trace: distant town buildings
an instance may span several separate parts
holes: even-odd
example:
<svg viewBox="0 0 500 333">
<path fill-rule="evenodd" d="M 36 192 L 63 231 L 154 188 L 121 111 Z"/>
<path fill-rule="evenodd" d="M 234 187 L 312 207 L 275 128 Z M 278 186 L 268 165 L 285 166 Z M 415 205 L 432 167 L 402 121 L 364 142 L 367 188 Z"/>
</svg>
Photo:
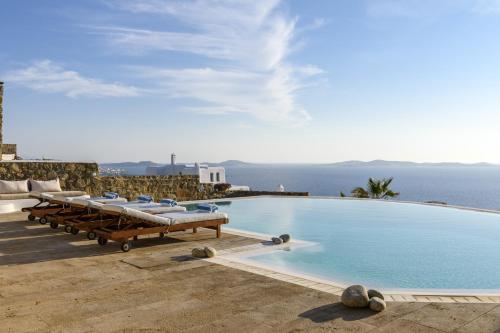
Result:
<svg viewBox="0 0 500 333">
<path fill-rule="evenodd" d="M 171 153 L 171 164 L 164 166 L 151 166 L 147 167 L 146 172 L 147 175 L 198 175 L 200 179 L 200 183 L 207 183 L 211 184 L 226 183 L 225 167 L 211 167 L 205 164 L 193 163 L 195 164 L 176 164 L 176 155 Z"/>
</svg>

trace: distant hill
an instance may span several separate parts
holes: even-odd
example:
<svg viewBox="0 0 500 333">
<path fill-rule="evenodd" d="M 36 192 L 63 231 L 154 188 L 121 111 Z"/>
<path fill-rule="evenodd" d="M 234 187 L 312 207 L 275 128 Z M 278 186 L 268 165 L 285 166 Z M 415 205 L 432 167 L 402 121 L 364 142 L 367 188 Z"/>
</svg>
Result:
<svg viewBox="0 0 500 333">
<path fill-rule="evenodd" d="M 100 167 L 118 168 L 140 167 L 143 166 L 143 167 L 154 166 L 159 166 L 163 164 L 161 164 L 150 161 L 141 161 L 139 162 L 126 162 L 106 163 L 99 163 Z"/>
<path fill-rule="evenodd" d="M 425 166 L 460 167 L 469 166 L 473 166 L 477 167 L 480 166 L 484 167 L 493 166 L 498 166 L 498 165 L 487 163 L 475 163 L 471 164 L 450 162 L 428 163 L 423 163 L 404 161 L 389 161 L 385 160 L 361 161 L 354 160 L 352 161 L 348 161 L 326 164 L 332 166 L 354 166 L 352 167 L 361 166 L 386 167 L 406 167 Z"/>
<path fill-rule="evenodd" d="M 205 162 L 202 164 L 207 164 L 210 166 L 220 166 L 229 168 L 248 167 L 284 166 L 282 167 L 303 165 L 320 166 L 343 167 L 435 167 L 493 167 L 498 165 L 487 163 L 480 163 L 470 164 L 446 162 L 438 163 L 422 163 L 403 161 L 390 161 L 384 160 L 362 161 L 355 160 L 324 164 L 305 164 L 291 163 L 287 164 L 257 163 L 252 163 L 236 160 L 228 160 L 218 163 L 209 163 Z M 152 162 L 154 161 L 141 161 L 139 162 L 102 163 L 98 165 L 103 169 L 119 169 L 124 171 L 124 174 L 133 175 L 143 175 L 148 166 L 161 166 L 166 164 Z"/>
<path fill-rule="evenodd" d="M 228 160 L 218 163 L 205 163 L 203 164 L 207 164 L 210 166 L 217 166 L 230 167 L 249 166 L 258 165 L 254 163 L 250 163 L 237 160 Z"/>
</svg>

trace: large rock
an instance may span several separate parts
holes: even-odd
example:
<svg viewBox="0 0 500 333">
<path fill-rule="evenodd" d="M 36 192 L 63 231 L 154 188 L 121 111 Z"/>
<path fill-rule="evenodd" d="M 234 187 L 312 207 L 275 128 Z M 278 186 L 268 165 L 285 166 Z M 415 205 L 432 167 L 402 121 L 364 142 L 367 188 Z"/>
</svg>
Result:
<svg viewBox="0 0 500 333">
<path fill-rule="evenodd" d="M 377 297 L 383 300 L 384 300 L 384 297 L 382 293 L 378 291 L 373 289 L 369 289 L 368 291 L 368 295 L 370 299 L 373 297 Z"/>
<path fill-rule="evenodd" d="M 282 239 L 277 237 L 273 237 L 272 240 L 272 241 L 275 245 L 279 245 L 283 243 L 283 240 Z"/>
<path fill-rule="evenodd" d="M 214 248 L 210 247 L 205 247 L 204 249 L 205 253 L 208 258 L 211 258 L 216 256 L 217 252 Z"/>
<path fill-rule="evenodd" d="M 379 312 L 380 312 L 386 309 L 386 304 L 384 300 L 378 297 L 372 297 L 369 302 L 369 308 L 374 311 Z"/>
<path fill-rule="evenodd" d="M 290 241 L 291 237 L 289 234 L 282 234 L 284 235 L 280 235 L 279 238 L 281 238 L 283 241 L 283 243 L 286 243 Z"/>
<path fill-rule="evenodd" d="M 369 300 L 368 294 L 366 288 L 361 285 L 352 285 L 344 290 L 342 294 L 341 299 L 342 303 L 347 307 L 360 308 L 368 306 Z"/>
<path fill-rule="evenodd" d="M 192 249 L 192 256 L 196 258 L 205 258 L 207 255 L 205 249 L 201 248 L 196 248 Z"/>
</svg>

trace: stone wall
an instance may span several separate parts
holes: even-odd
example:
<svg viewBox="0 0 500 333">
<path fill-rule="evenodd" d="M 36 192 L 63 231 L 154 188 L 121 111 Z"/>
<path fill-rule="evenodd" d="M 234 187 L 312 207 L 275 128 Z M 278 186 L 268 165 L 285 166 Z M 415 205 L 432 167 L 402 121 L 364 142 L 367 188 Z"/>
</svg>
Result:
<svg viewBox="0 0 500 333">
<path fill-rule="evenodd" d="M 275 196 L 309 196 L 309 192 L 291 192 L 287 191 L 283 192 L 273 191 L 232 191 L 227 193 L 225 196 L 227 198 L 239 197 L 260 196 L 270 195 Z"/>
<path fill-rule="evenodd" d="M 0 161 L 0 179 L 5 180 L 22 180 L 26 179 L 45 180 L 49 180 L 59 178 L 61 183 L 61 187 L 65 190 L 77 190 L 91 192 L 95 185 L 95 176 L 98 171 L 97 163 L 83 163 L 63 162 L 41 161 Z"/>
<path fill-rule="evenodd" d="M 116 192 L 130 200 L 135 198 L 141 194 L 150 194 L 157 201 L 163 198 L 171 198 L 180 201 L 208 199 L 219 197 L 218 193 L 214 189 L 212 184 L 199 184 L 199 176 L 187 175 L 177 175 L 175 176 L 106 176 L 96 177 L 96 185 L 91 194 L 94 195 L 100 195 L 105 191 L 111 191 Z"/>
<path fill-rule="evenodd" d="M 17 145 L 15 144 L 2 144 L 2 154 L 15 154 L 17 157 Z"/>
<path fill-rule="evenodd" d="M 113 191 L 130 200 L 134 199 L 141 194 L 148 194 L 153 196 L 155 200 L 166 198 L 171 198 L 179 201 L 217 198 L 223 196 L 217 192 L 211 184 L 200 184 L 198 176 L 187 175 L 165 176 L 98 176 L 98 165 L 94 163 L 84 163 L 41 161 L 0 161 L 0 180 L 22 180 L 26 179 L 47 180 L 59 178 L 63 190 L 76 190 L 85 191 L 94 196 L 99 196 L 106 191 Z"/>
</svg>

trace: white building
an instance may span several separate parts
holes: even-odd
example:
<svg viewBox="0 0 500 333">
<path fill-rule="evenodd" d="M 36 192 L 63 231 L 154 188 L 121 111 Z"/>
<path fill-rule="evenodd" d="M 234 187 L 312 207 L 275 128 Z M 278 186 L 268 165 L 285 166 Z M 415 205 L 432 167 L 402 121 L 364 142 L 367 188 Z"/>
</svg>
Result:
<svg viewBox="0 0 500 333">
<path fill-rule="evenodd" d="M 207 165 L 197 163 L 193 164 L 176 164 L 176 155 L 172 153 L 171 158 L 171 163 L 170 165 L 155 167 L 153 166 L 147 167 L 146 172 L 147 175 L 198 175 L 201 183 L 212 183 L 210 184 L 226 183 L 225 168 L 223 167 L 210 167 Z"/>
</svg>

